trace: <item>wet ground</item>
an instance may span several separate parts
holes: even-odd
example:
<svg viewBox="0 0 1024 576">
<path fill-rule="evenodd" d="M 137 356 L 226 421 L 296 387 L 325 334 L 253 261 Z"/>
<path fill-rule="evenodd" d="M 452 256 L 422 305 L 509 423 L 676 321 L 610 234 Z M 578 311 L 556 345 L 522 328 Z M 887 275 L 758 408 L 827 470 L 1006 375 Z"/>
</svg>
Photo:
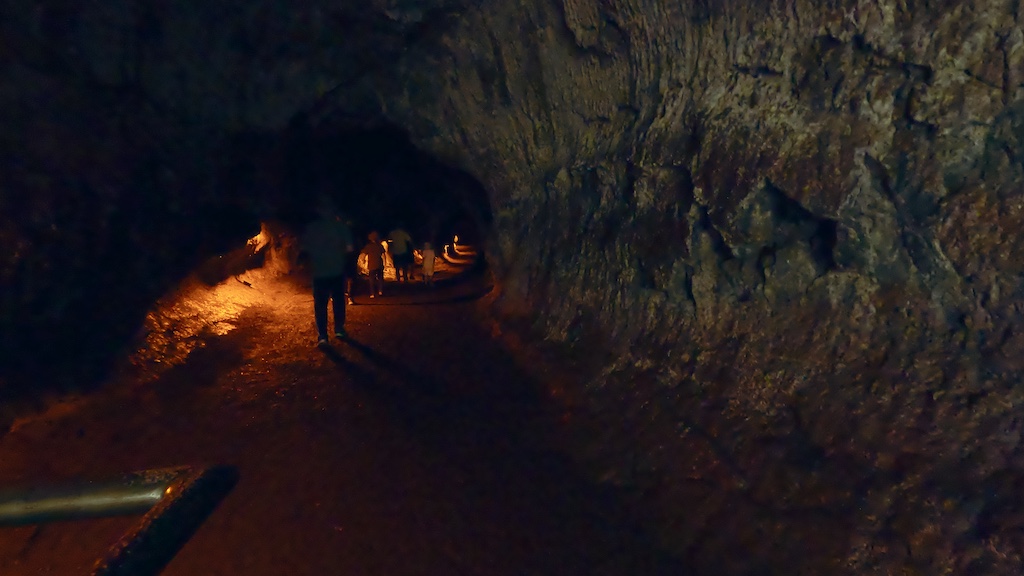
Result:
<svg viewBox="0 0 1024 576">
<path fill-rule="evenodd" d="M 349 342 L 335 341 L 329 350 L 316 349 L 307 279 L 256 273 L 210 288 L 192 283 L 166 298 L 150 316 L 144 348 L 99 392 L 53 404 L 45 413 L 21 420 L 0 442 L 0 485 L 19 485 L 73 478 L 108 478 L 127 471 L 190 464 L 232 464 L 240 470 L 239 483 L 168 566 L 164 574 L 333 575 L 541 575 L 678 575 L 684 571 L 657 551 L 646 537 L 621 523 L 614 498 L 583 481 L 555 448 L 548 409 L 516 364 L 475 319 L 475 298 L 486 292 L 486 275 L 469 274 L 457 279 L 458 261 L 436 289 L 389 285 L 389 294 L 372 304 L 362 296 L 348 311 Z M 83 574 L 134 521 L 133 517 L 53 523 L 34 527 L 0 528 L 0 574 Z"/>
</svg>

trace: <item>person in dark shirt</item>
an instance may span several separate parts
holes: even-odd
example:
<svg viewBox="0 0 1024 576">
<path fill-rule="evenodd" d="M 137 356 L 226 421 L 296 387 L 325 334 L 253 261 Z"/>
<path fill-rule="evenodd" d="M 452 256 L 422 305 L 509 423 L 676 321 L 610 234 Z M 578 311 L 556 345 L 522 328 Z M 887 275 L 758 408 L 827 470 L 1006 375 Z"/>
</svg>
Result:
<svg viewBox="0 0 1024 576">
<path fill-rule="evenodd" d="M 328 327 L 327 306 L 329 300 L 333 304 L 335 335 L 339 339 L 348 337 L 344 327 L 345 319 L 345 267 L 347 254 L 353 250 L 353 241 L 350 230 L 333 204 L 328 200 L 322 200 L 318 208 L 318 218 L 307 226 L 302 239 L 302 249 L 308 255 L 313 281 L 314 314 L 319 347 L 328 345 Z"/>
<path fill-rule="evenodd" d="M 412 238 L 400 223 L 394 230 L 390 232 L 388 239 L 390 246 L 390 251 L 394 263 L 396 276 L 396 282 L 409 281 L 412 266 L 414 262 L 414 258 L 412 248 Z"/>
<path fill-rule="evenodd" d="M 351 250 L 346 254 L 345 273 L 345 294 L 347 305 L 354 305 L 355 303 L 352 297 L 354 293 L 353 290 L 355 282 L 359 275 L 359 267 L 358 263 L 361 251 Z M 350 217 L 344 220 L 350 231 L 353 231 L 353 223 Z"/>
<path fill-rule="evenodd" d="M 384 270 L 384 259 L 385 249 L 378 233 L 375 231 L 368 234 L 368 241 L 362 250 L 362 254 L 367 255 L 367 266 L 370 278 L 371 298 L 383 295 L 383 290 L 384 280 L 383 276 Z"/>
</svg>

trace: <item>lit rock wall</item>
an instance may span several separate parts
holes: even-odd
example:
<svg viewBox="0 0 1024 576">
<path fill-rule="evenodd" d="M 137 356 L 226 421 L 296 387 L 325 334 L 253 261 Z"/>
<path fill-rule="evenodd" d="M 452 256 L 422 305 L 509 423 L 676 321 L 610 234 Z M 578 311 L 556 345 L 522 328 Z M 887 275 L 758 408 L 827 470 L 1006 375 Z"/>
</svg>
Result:
<svg viewBox="0 0 1024 576">
<path fill-rule="evenodd" d="M 0 253 L 2 357 L 45 358 L 54 342 L 72 343 L 106 325 L 91 304 L 156 293 L 183 253 L 209 254 L 216 239 L 248 236 L 218 227 L 222 207 L 258 212 L 275 201 L 272 192 L 255 198 L 217 184 L 218 148 L 226 136 L 250 130 L 281 130 L 296 110 L 307 110 L 312 123 L 383 116 L 409 129 L 422 147 L 476 174 L 488 190 L 495 223 L 487 250 L 501 282 L 503 317 L 530 319 L 533 329 L 578 361 L 582 381 L 567 390 L 578 457 L 601 479 L 631 495 L 637 515 L 671 548 L 708 573 L 922 573 L 1017 574 L 1022 552 L 1021 367 L 1021 188 L 1024 165 L 1024 51 L 1018 2 L 648 0 L 481 2 L 285 2 L 74 3 L 4 0 L 2 10 L 0 242 L 16 249 Z"/>
<path fill-rule="evenodd" d="M 1024 50 L 1019 2 L 564 1 L 490 4 L 464 13 L 432 50 L 406 53 L 394 82 L 380 90 L 390 116 L 415 129 L 423 146 L 469 165 L 489 188 L 496 225 L 489 253 L 501 276 L 505 314 L 533 318 L 537 331 L 582 357 L 590 377 L 573 389 L 579 423 L 594 430 L 578 451 L 598 476 L 629 491 L 666 544 L 711 573 L 753 573 L 767 564 L 780 573 L 1016 573 L 1024 550 L 1017 493 L 1024 485 L 1020 452 L 1022 425 L 1021 223 L 1024 212 Z"/>
</svg>

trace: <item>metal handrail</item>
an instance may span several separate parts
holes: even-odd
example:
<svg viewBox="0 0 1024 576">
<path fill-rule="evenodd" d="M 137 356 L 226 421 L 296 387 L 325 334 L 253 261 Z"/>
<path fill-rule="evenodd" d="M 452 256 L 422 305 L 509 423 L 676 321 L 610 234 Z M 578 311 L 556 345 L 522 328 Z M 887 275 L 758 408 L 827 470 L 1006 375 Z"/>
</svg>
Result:
<svg viewBox="0 0 1024 576">
<path fill-rule="evenodd" d="M 181 467 L 151 470 L 131 473 L 112 481 L 79 483 L 0 492 L 0 526 L 17 526 L 76 519 L 142 514 L 141 520 L 113 546 L 94 566 L 91 576 L 147 576 L 159 574 L 237 482 L 237 469 L 229 466 L 209 467 Z"/>
</svg>

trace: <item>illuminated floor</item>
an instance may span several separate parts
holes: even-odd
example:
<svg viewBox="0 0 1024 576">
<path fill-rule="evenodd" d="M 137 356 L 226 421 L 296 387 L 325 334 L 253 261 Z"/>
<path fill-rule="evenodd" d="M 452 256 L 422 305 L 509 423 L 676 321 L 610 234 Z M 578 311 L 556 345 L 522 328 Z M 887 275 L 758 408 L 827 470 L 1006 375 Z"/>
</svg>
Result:
<svg viewBox="0 0 1024 576">
<path fill-rule="evenodd" d="M 680 574 L 682 570 L 656 555 L 647 542 L 621 526 L 602 497 L 576 478 L 545 440 L 548 418 L 523 386 L 524 375 L 472 318 L 478 306 L 472 302 L 402 306 L 356 306 L 349 309 L 348 329 L 357 343 L 336 345 L 334 355 L 314 348 L 310 293 L 302 280 L 251 274 L 210 290 L 193 284 L 167 299 L 150 318 L 147 346 L 116 380 L 95 395 L 54 405 L 48 413 L 19 422 L 15 430 L 0 439 L 0 484 L 18 484 L 77 476 L 106 477 L 123 471 L 183 464 L 223 463 L 239 466 L 241 482 L 167 568 L 168 575 L 419 575 L 492 574 L 623 575 Z M 109 519 L 0 530 L 0 574 L 83 574 L 132 520 Z M 438 290 L 469 294 L 481 286 L 469 282 Z M 396 298 L 417 298 L 412 289 Z"/>
</svg>

